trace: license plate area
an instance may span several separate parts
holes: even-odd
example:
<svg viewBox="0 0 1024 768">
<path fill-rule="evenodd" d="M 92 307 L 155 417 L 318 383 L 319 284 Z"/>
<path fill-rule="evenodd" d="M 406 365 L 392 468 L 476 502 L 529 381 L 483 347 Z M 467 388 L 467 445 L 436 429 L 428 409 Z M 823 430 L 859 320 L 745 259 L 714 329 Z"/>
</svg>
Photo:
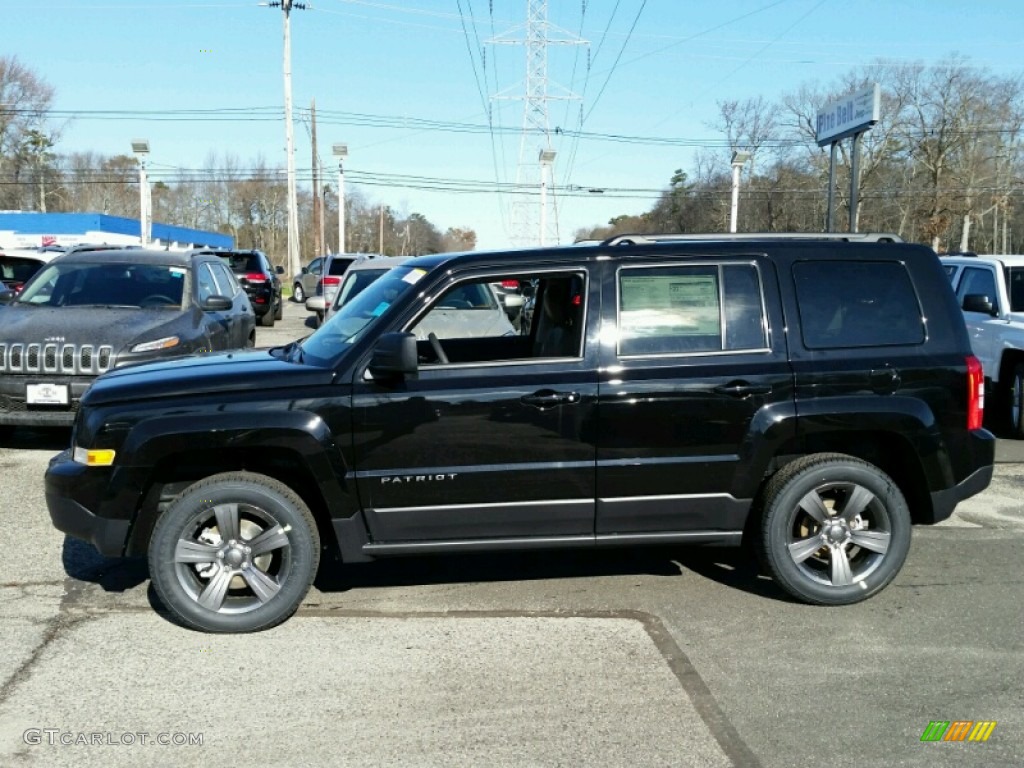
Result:
<svg viewBox="0 0 1024 768">
<path fill-rule="evenodd" d="M 25 401 L 27 405 L 67 406 L 70 401 L 68 385 L 52 383 L 36 383 L 26 385 Z"/>
</svg>

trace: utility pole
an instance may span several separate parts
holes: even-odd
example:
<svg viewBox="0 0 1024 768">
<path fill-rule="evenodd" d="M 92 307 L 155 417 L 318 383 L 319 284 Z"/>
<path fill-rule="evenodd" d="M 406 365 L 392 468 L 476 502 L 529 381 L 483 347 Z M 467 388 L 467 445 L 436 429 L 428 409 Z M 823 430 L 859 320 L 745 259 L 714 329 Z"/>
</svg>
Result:
<svg viewBox="0 0 1024 768">
<path fill-rule="evenodd" d="M 290 13 L 293 8 L 303 10 L 307 7 L 302 3 L 297 3 L 292 0 L 277 0 L 265 4 L 270 7 L 280 7 L 283 12 L 283 61 L 287 170 L 288 220 L 288 236 L 287 240 L 288 258 L 288 274 L 298 274 L 301 267 L 299 252 L 299 242 L 294 144 L 294 134 L 292 116 L 291 61 L 290 22 Z"/>
<path fill-rule="evenodd" d="M 312 183 L 313 191 L 313 228 L 314 256 L 322 256 L 326 249 L 323 247 L 322 230 L 321 224 L 323 212 L 321 204 L 321 195 L 319 177 L 319 170 L 317 146 L 315 97 L 311 102 Z"/>
</svg>

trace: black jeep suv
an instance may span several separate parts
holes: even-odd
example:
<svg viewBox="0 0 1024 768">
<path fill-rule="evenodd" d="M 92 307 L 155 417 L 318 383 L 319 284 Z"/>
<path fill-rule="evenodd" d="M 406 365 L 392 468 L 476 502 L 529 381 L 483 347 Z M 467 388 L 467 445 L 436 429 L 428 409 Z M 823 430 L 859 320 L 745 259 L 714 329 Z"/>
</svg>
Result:
<svg viewBox="0 0 1024 768">
<path fill-rule="evenodd" d="M 948 280 L 933 250 L 887 237 L 816 237 L 618 238 L 601 244 L 514 252 L 425 256 L 390 270 L 303 341 L 268 350 L 140 366 L 103 375 L 83 398 L 70 448 L 51 461 L 45 480 L 47 502 L 55 526 L 111 555 L 147 554 L 154 589 L 175 618 L 189 626 L 213 632 L 259 631 L 287 619 L 301 603 L 326 548 L 348 562 L 415 553 L 677 543 L 738 544 L 748 536 L 777 584 L 799 601 L 832 605 L 858 602 L 878 592 L 898 574 L 909 549 L 912 525 L 944 521 L 960 500 L 984 490 L 992 476 L 995 438 L 982 427 L 982 376 Z M 533 287 L 536 307 L 528 333 L 483 337 L 452 325 L 451 306 L 466 287 L 513 280 Z"/>
<path fill-rule="evenodd" d="M 244 289 L 250 300 L 258 323 L 263 326 L 272 327 L 276 320 L 283 319 L 283 309 L 282 286 L 280 275 L 284 274 L 284 267 L 272 265 L 269 259 L 261 250 L 214 250 L 200 252 L 214 255 L 220 258 L 233 273 Z"/>
</svg>

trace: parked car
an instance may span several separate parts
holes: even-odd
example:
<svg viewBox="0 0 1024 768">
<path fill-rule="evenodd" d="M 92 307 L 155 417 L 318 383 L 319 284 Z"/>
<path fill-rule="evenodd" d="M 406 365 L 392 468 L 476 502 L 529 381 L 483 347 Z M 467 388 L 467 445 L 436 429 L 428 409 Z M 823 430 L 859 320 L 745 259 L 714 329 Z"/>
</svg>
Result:
<svg viewBox="0 0 1024 768">
<path fill-rule="evenodd" d="M 16 295 L 27 281 L 46 264 L 59 255 L 59 252 L 39 249 L 5 249 L 0 251 L 0 282 Z"/>
<path fill-rule="evenodd" d="M 300 272 L 292 277 L 292 298 L 295 302 L 304 303 L 306 299 L 314 294 L 323 269 L 324 257 L 317 257 L 301 268 Z"/>
<path fill-rule="evenodd" d="M 335 300 L 344 275 L 351 265 L 368 259 L 381 258 L 374 254 L 329 254 L 323 258 L 323 267 L 321 276 L 317 281 L 312 295 L 307 296 L 306 305 L 307 311 L 315 313 L 318 326 L 323 322 L 327 313 L 327 309 Z"/>
<path fill-rule="evenodd" d="M 333 302 L 325 308 L 323 317 L 320 322 L 326 321 L 342 306 L 353 299 L 374 281 L 388 272 L 391 268 L 406 263 L 411 257 L 381 257 L 383 258 L 357 260 L 351 264 L 345 272 L 340 289 L 337 293 Z"/>
<path fill-rule="evenodd" d="M 912 525 L 945 521 L 960 501 L 985 489 L 993 474 L 995 437 L 983 427 L 982 372 L 946 274 L 933 250 L 874 235 L 612 237 L 600 245 L 422 256 L 387 271 L 307 338 L 280 348 L 125 368 L 99 378 L 82 401 L 70 447 L 51 461 L 44 481 L 53 525 L 112 556 L 147 555 L 154 592 L 178 623 L 209 632 L 256 631 L 281 623 L 296 610 L 316 575 L 322 551 L 337 551 L 345 563 L 409 554 L 657 544 L 751 545 L 779 587 L 800 602 L 837 606 L 871 598 L 897 577 L 910 548 Z M 535 285 L 536 307 L 529 334 L 513 334 L 489 286 L 507 279 Z M 458 322 L 445 330 L 433 318 L 478 312 L 504 323 Z"/>
<path fill-rule="evenodd" d="M 250 347 L 255 343 L 255 321 L 250 301 L 231 272 L 214 255 L 161 251 L 121 250 L 78 252 L 57 256 L 31 278 L 14 300 L 0 308 L 0 425 L 71 426 L 83 394 L 99 375 L 129 364 L 170 357 Z"/>
<path fill-rule="evenodd" d="M 977 255 L 973 253 L 947 256 L 941 258 L 963 312 L 974 352 L 981 362 L 991 403 L 999 420 L 1009 427 L 1010 434 L 1017 439 L 1024 439 L 1024 255 Z"/>
<path fill-rule="evenodd" d="M 243 287 L 251 302 L 257 321 L 261 326 L 272 327 L 277 320 L 283 319 L 283 305 L 282 284 L 279 276 L 285 272 L 282 266 L 273 266 L 267 256 L 260 250 L 203 250 L 198 252 L 212 254 L 222 260 L 234 274 Z"/>
</svg>

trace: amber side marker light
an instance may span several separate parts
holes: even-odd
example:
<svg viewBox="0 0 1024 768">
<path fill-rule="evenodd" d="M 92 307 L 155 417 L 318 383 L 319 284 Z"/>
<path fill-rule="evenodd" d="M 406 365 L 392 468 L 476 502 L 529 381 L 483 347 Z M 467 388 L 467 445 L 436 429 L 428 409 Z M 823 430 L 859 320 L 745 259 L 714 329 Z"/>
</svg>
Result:
<svg viewBox="0 0 1024 768">
<path fill-rule="evenodd" d="M 78 463 L 84 464 L 88 466 L 109 466 L 113 464 L 115 456 L 115 451 L 111 449 L 95 449 L 75 448 L 73 454 L 73 460 Z"/>
</svg>

